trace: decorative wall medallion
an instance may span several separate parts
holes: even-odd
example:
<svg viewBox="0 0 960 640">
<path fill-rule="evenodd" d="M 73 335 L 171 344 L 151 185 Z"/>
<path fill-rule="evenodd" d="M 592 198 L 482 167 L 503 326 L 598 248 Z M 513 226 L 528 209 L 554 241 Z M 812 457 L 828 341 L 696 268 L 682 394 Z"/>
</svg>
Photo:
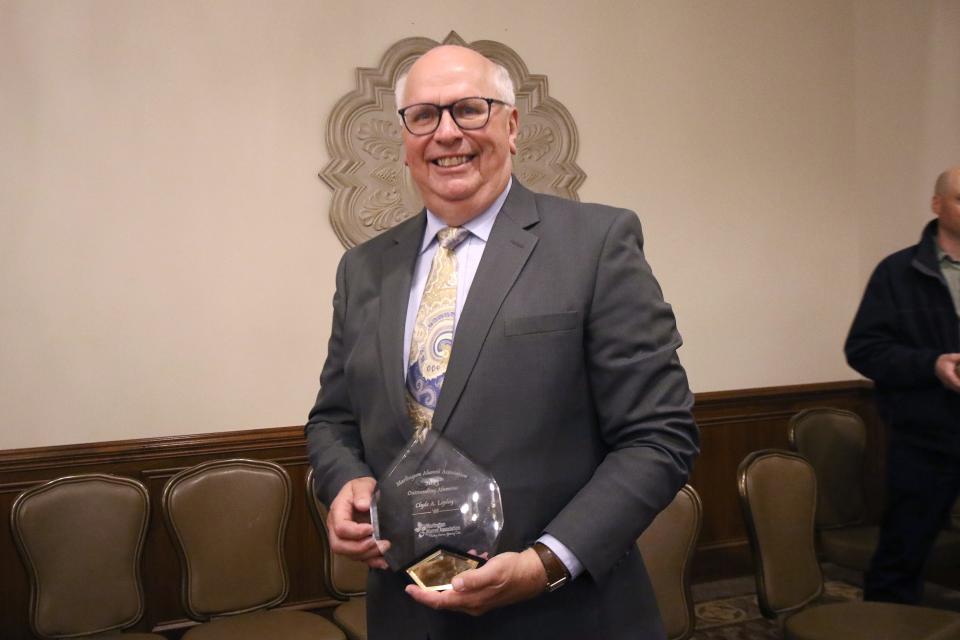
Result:
<svg viewBox="0 0 960 640">
<path fill-rule="evenodd" d="M 396 81 L 420 55 L 438 44 L 456 44 L 470 47 L 503 65 L 510 73 L 516 87 L 516 105 L 520 114 L 520 129 L 517 140 L 518 152 L 514 159 L 514 173 L 524 185 L 534 190 L 576 200 L 585 175 L 575 162 L 578 146 L 576 126 L 567 109 L 549 94 L 546 75 L 531 74 L 517 53 L 502 43 L 491 41 L 466 42 L 452 30 L 442 43 L 426 38 L 408 38 L 395 43 L 383 57 L 378 68 L 357 68 L 357 88 L 339 100 L 332 112 L 327 126 L 326 143 L 331 161 L 318 175 L 334 192 L 330 213 L 332 226 L 345 248 L 355 246 L 419 212 L 423 204 L 402 160 L 401 124 L 397 115 L 393 90 Z"/>
</svg>

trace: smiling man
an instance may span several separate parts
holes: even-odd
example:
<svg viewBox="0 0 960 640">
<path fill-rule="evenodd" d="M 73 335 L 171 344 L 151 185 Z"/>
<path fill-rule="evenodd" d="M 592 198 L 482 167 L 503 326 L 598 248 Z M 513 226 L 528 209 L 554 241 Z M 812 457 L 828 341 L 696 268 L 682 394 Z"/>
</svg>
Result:
<svg viewBox="0 0 960 640">
<path fill-rule="evenodd" d="M 319 494 L 330 507 L 330 543 L 333 551 L 370 564 L 367 610 L 370 639 L 507 639 L 664 638 L 654 594 L 634 541 L 685 482 L 698 451 L 698 432 L 691 415 L 692 395 L 676 352 L 681 343 L 672 312 L 644 258 L 639 220 L 631 211 L 578 203 L 528 191 L 511 174 L 520 121 L 508 72 L 471 49 L 442 45 L 422 55 L 396 87 L 407 166 L 426 206 L 420 214 L 345 254 L 338 269 L 333 327 L 318 397 L 305 429 Z M 425 591 L 389 569 L 371 535 L 369 512 L 373 490 L 412 435 L 431 428 L 498 479 L 505 516 L 498 553 L 482 566 L 454 577 L 452 591 Z"/>
<path fill-rule="evenodd" d="M 511 174 L 511 154 L 515 154 L 518 129 L 518 112 L 513 106 L 513 89 L 508 72 L 467 48 L 443 47 L 432 51 L 419 60 L 398 84 L 398 104 L 407 105 L 400 110 L 405 126 L 404 138 L 405 162 L 421 193 L 426 208 L 449 226 L 461 226 L 489 207 L 506 190 Z M 442 112 L 437 110 L 437 104 L 449 107 Z"/>
</svg>

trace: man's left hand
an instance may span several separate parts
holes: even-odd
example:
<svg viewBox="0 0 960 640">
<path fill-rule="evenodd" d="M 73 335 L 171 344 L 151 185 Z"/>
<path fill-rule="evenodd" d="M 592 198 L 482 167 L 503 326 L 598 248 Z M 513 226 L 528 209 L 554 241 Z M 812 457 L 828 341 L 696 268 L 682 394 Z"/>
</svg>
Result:
<svg viewBox="0 0 960 640">
<path fill-rule="evenodd" d="M 461 573 L 453 578 L 453 589 L 445 591 L 431 591 L 412 585 L 406 586 L 406 593 L 419 603 L 432 608 L 459 611 L 475 616 L 479 616 L 493 609 L 532 598 L 542 593 L 547 585 L 546 573 L 542 563 L 535 551 L 527 549 L 520 553 L 507 552 L 496 555 L 481 567 Z"/>
<path fill-rule="evenodd" d="M 935 372 L 944 387 L 960 394 L 960 363 L 960 353 L 946 353 L 939 356 L 935 364 Z"/>
</svg>

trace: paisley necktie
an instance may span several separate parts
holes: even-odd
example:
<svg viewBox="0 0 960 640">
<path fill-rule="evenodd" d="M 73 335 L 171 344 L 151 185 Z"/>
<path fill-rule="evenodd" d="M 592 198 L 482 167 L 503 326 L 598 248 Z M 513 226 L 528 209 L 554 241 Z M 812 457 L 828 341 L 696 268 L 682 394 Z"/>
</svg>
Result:
<svg viewBox="0 0 960 640">
<path fill-rule="evenodd" d="M 422 439 L 430 427 L 452 348 L 455 323 L 457 284 L 457 262 L 454 252 L 457 246 L 467 238 L 470 232 L 462 227 L 447 227 L 437 233 L 439 245 L 433 259 L 416 318 L 410 345 L 409 364 L 406 381 L 406 401 L 408 413 L 418 438 Z"/>
</svg>

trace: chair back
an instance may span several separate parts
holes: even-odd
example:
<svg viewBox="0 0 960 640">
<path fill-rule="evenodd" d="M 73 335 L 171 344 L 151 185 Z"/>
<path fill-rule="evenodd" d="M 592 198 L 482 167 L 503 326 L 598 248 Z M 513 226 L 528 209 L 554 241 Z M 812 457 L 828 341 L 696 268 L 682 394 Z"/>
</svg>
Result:
<svg viewBox="0 0 960 640">
<path fill-rule="evenodd" d="M 699 494 L 689 485 L 684 485 L 668 507 L 661 512 L 641 535 L 637 542 L 653 586 L 668 640 L 684 640 L 693 634 L 695 620 L 689 580 L 691 561 L 700 531 L 702 519 L 702 506 Z"/>
<path fill-rule="evenodd" d="M 788 433 L 791 448 L 807 459 L 813 467 L 816 475 L 819 498 L 816 515 L 816 524 L 818 529 L 838 528 L 863 523 L 866 511 L 863 484 L 863 461 L 866 444 L 866 430 L 862 419 L 853 412 L 831 408 L 814 408 L 801 411 L 793 416 L 789 422 Z"/>
<path fill-rule="evenodd" d="M 232 459 L 207 462 L 177 473 L 165 485 L 162 498 L 164 515 L 171 535 L 181 559 L 182 573 L 181 595 L 184 608 L 189 616 L 197 620 L 207 620 L 215 616 L 240 613 L 274 606 L 285 600 L 288 590 L 288 578 L 284 555 L 284 539 L 291 501 L 291 484 L 288 474 L 277 464 L 259 460 Z"/>
<path fill-rule="evenodd" d="M 365 563 L 352 560 L 338 554 L 332 554 L 329 545 L 329 539 L 326 521 L 328 511 L 326 507 L 317 496 L 314 481 L 314 473 L 311 468 L 306 475 L 306 496 L 309 510 L 319 533 L 323 544 L 324 564 L 323 578 L 326 589 L 331 595 L 339 599 L 344 600 L 356 596 L 364 595 L 366 591 L 368 568 Z"/>
<path fill-rule="evenodd" d="M 814 544 L 814 528 L 817 485 L 813 467 L 802 456 L 791 452 L 775 450 L 763 450 L 749 454 L 740 464 L 737 475 L 739 495 L 754 558 L 759 606 L 764 615 L 772 618 L 801 608 L 822 594 L 823 579 Z"/>
<path fill-rule="evenodd" d="M 29 619 L 34 635 L 44 638 L 61 638 L 120 630 L 136 624 L 143 615 L 144 603 L 140 575 L 140 562 L 148 523 L 149 497 L 146 488 L 136 480 L 101 474 L 86 474 L 59 478 L 25 491 L 14 502 L 11 513 L 11 527 L 22 559 L 28 571 L 31 588 Z"/>
</svg>

